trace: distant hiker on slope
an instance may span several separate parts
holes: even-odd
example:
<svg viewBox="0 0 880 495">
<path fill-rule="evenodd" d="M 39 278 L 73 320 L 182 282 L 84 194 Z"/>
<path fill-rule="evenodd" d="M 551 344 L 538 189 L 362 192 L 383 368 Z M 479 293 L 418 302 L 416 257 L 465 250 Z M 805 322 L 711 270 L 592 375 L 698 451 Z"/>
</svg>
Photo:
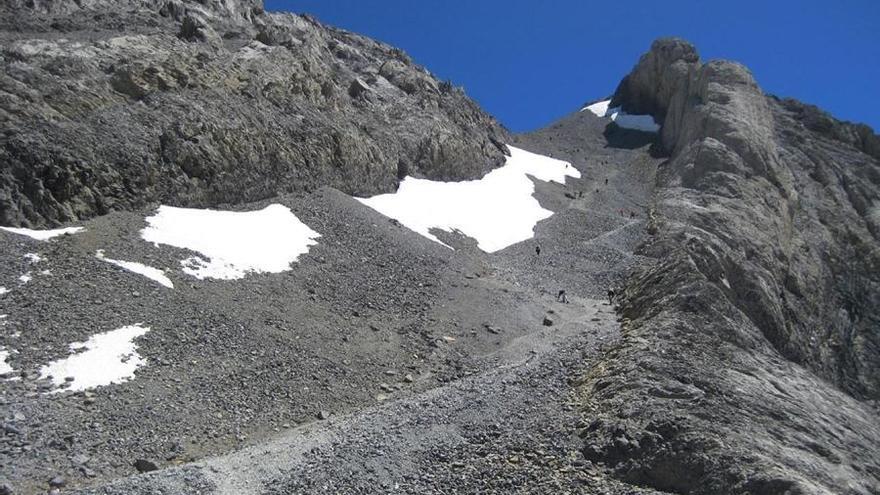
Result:
<svg viewBox="0 0 880 495">
<path fill-rule="evenodd" d="M 609 304 L 613 304 L 614 299 L 615 295 L 615 292 L 613 288 L 609 288 L 607 293 L 609 301 Z"/>
<path fill-rule="evenodd" d="M 562 302 L 567 304 L 569 302 L 566 295 L 566 291 L 561 289 L 558 293 L 556 298 L 558 302 Z"/>
<path fill-rule="evenodd" d="M 536 256 L 540 256 L 541 250 L 540 246 L 536 246 L 535 250 Z"/>
</svg>

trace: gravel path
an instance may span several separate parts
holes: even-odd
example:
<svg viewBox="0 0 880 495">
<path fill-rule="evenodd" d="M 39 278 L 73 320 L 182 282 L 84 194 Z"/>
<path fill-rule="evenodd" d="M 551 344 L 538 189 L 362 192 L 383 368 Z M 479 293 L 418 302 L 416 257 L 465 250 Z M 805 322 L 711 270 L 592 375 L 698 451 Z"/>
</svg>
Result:
<svg viewBox="0 0 880 495">
<path fill-rule="evenodd" d="M 193 465 L 120 482 L 88 493 L 190 493 L 200 492 L 234 494 L 337 492 L 451 493 L 465 491 L 552 493 L 574 492 L 649 493 L 605 478 L 601 468 L 583 459 L 576 430 L 580 420 L 573 401 L 571 386 L 606 346 L 614 343 L 619 336 L 614 314 L 605 301 L 578 298 L 565 305 L 546 299 L 554 324 L 513 340 L 507 346 L 478 360 L 481 371 L 447 385 L 337 418 L 301 427 L 269 442 Z"/>
</svg>

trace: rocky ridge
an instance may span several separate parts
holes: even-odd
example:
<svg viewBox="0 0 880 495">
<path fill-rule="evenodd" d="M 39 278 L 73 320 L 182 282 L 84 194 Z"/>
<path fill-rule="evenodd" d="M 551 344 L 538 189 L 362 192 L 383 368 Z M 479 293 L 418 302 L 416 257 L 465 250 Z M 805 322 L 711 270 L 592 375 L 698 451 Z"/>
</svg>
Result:
<svg viewBox="0 0 880 495">
<path fill-rule="evenodd" d="M 700 64 L 695 48 L 680 39 L 658 40 L 617 88 L 613 103 L 632 113 L 651 112 L 662 122 L 661 143 L 670 158 L 659 170 L 649 229 L 654 234 L 640 252 L 664 261 L 628 279 L 621 311 L 624 318 L 624 343 L 591 373 L 582 390 L 586 410 L 593 419 L 585 434 L 588 458 L 610 464 L 622 479 L 680 493 L 876 493 L 880 488 L 880 465 L 875 455 L 880 445 L 877 405 L 880 370 L 880 290 L 877 211 L 880 206 L 880 164 L 877 153 L 878 137 L 867 127 L 839 122 L 813 107 L 764 95 L 745 66 L 723 60 Z"/>
<path fill-rule="evenodd" d="M 0 64 L 3 68 L 0 78 L 0 225 L 39 227 L 89 218 L 113 211 L 137 209 L 157 202 L 196 207 L 252 202 L 289 192 L 312 190 L 325 184 L 357 196 L 391 191 L 405 174 L 448 180 L 478 177 L 503 161 L 506 131 L 453 84 L 439 81 L 400 50 L 355 34 L 325 26 L 309 16 L 265 12 L 259 0 L 165 1 L 52 1 L 6 0 L 0 4 Z"/>
</svg>

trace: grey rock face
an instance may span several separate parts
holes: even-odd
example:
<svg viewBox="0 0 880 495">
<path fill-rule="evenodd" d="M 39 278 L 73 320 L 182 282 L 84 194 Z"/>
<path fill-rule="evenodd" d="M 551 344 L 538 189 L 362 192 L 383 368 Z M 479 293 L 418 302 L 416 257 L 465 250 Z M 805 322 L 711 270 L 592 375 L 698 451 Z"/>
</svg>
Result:
<svg viewBox="0 0 880 495">
<path fill-rule="evenodd" d="M 665 115 L 673 94 L 677 90 L 682 78 L 687 76 L 699 59 L 696 49 L 686 41 L 675 38 L 658 39 L 653 43 L 650 51 L 641 57 L 635 69 L 621 81 L 612 99 L 611 107 L 623 106 L 625 111 L 635 114 L 651 114 L 662 120 Z"/>
<path fill-rule="evenodd" d="M 588 407 L 598 413 L 586 436 L 590 458 L 612 464 L 620 477 L 666 490 L 695 493 L 874 493 L 880 490 L 880 465 L 874 452 L 880 450 L 880 428 L 875 402 L 880 396 L 880 290 L 880 256 L 877 221 L 880 204 L 880 171 L 876 136 L 869 128 L 839 122 L 814 108 L 764 95 L 744 66 L 723 60 L 700 64 L 693 48 L 679 40 L 659 40 L 621 84 L 613 99 L 631 112 L 652 112 L 663 121 L 662 144 L 671 156 L 658 175 L 650 232 L 656 233 L 642 253 L 664 261 L 630 278 L 624 294 L 625 341 L 583 388 Z"/>
<path fill-rule="evenodd" d="M 0 225 L 47 226 L 160 202 L 184 206 L 207 206 L 251 201 L 329 184 L 350 194 L 363 195 L 394 191 L 401 175 L 410 174 L 439 179 L 476 178 L 503 161 L 505 130 L 455 87 L 441 83 L 397 49 L 354 34 L 324 26 L 308 16 L 263 13 L 261 1 L 150 1 L 112 2 L 97 0 L 80 2 L 9 0 L 0 4 L 0 54 L 2 99 L 0 103 Z"/>
</svg>

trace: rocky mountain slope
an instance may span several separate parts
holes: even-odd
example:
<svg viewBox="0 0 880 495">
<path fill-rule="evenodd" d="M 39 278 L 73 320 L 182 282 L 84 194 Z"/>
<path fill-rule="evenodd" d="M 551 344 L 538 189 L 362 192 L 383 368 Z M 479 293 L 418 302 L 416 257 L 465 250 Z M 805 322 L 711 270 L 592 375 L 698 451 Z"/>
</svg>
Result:
<svg viewBox="0 0 880 495">
<path fill-rule="evenodd" d="M 259 0 L 7 0 L 0 5 L 2 152 L 0 163 L 0 227 L 74 225 L 82 230 L 40 241 L 30 231 L 0 230 L 0 494 L 5 493 L 409 493 L 880 494 L 880 249 L 880 138 L 868 127 L 838 121 L 813 106 L 765 95 L 742 65 L 724 61 L 701 62 L 694 47 L 679 39 L 657 40 L 602 107 L 661 125 L 659 133 L 631 130 L 612 111 L 581 109 L 536 132 L 511 137 L 459 90 L 436 80 L 396 49 L 302 16 L 265 13 Z M 355 197 L 395 191 L 406 176 L 487 183 L 523 155 L 561 171 L 555 180 L 523 172 L 505 185 L 539 218 L 527 239 L 487 251 L 466 234 L 472 216 L 488 215 L 491 228 L 521 223 L 488 204 L 455 225 L 437 224 L 427 233 L 411 226 L 413 207 L 390 219 Z M 181 229 L 200 233 L 179 244 L 146 235 L 170 209 L 157 205 L 224 208 Z M 296 243 L 301 225 L 309 233 L 300 251 L 276 270 L 260 263 Z M 108 341 L 112 349 L 106 367 L 121 371 L 111 383 L 87 366 Z M 432 191 L 453 210 L 465 199 L 457 184 L 436 184 Z M 239 247 L 260 260 L 241 269 Z M 605 297 L 609 286 L 623 293 L 612 306 Z M 209 246 L 197 242 L 210 233 L 221 240 Z M 260 224 L 280 211 L 283 223 Z"/>
<path fill-rule="evenodd" d="M 812 106 L 765 96 L 745 67 L 725 60 L 701 64 L 693 47 L 680 40 L 659 40 L 618 87 L 611 104 L 635 113 L 651 112 L 662 121 L 661 147 L 672 156 L 661 166 L 652 207 L 651 238 L 639 252 L 664 261 L 628 279 L 622 313 L 626 319 L 624 344 L 608 356 L 606 366 L 592 374 L 583 391 L 589 413 L 600 415 L 590 426 L 590 458 L 608 462 L 623 479 L 681 493 L 877 493 L 880 468 L 876 454 L 880 440 L 876 405 L 880 395 L 880 248 L 880 167 L 877 136 L 867 127 L 838 122 Z"/>
<path fill-rule="evenodd" d="M 0 143 L 0 225 L 48 226 L 160 202 L 183 206 L 205 206 L 256 201 L 285 193 L 330 185 L 348 193 L 362 195 L 394 191 L 399 179 L 408 174 L 439 179 L 475 178 L 502 162 L 506 131 L 454 86 L 435 78 L 399 50 L 358 35 L 324 26 L 310 17 L 265 13 L 257 0 L 165 1 L 37 1 L 5 0 L 0 3 L 0 82 L 2 135 Z"/>
<path fill-rule="evenodd" d="M 0 297 L 2 342 L 13 380 L 0 380 L 0 392 L 10 433 L 0 439 L 0 464 L 14 493 L 41 493 L 60 483 L 65 491 L 91 493 L 307 493 L 329 489 L 344 492 L 508 491 L 615 493 L 657 493 L 617 479 L 584 458 L 577 428 L 582 425 L 576 397 L 578 379 L 621 339 L 616 313 L 603 297 L 606 288 L 649 259 L 633 254 L 647 227 L 643 206 L 649 201 L 658 159 L 646 152 L 652 137 L 633 136 L 636 149 L 609 147 L 603 134 L 609 121 L 580 111 L 547 134 L 514 137 L 515 145 L 560 157 L 569 155 L 582 176 L 562 184 L 535 181 L 536 200 L 556 214 L 536 225 L 535 237 L 490 254 L 466 239 L 443 235 L 454 251 L 413 232 L 332 188 L 272 198 L 320 234 L 316 244 L 284 273 L 257 273 L 235 280 L 196 279 L 178 261 L 192 252 L 144 241 L 139 234 L 154 211 L 116 212 L 82 223 L 84 231 L 40 242 L 0 229 L 0 283 L 10 291 Z M 44 364 L 70 355 L 69 343 L 87 341 L 94 333 L 137 323 L 150 329 L 134 341 L 144 363 L 129 381 L 82 391 L 65 391 L 40 377 Z M 161 269 L 174 286 L 170 288 L 105 262 L 105 258 L 135 261 Z M 259 211 L 266 203 L 237 205 L 240 211 Z M 567 290 L 569 304 L 555 300 L 559 289 Z M 160 467 L 157 472 L 138 474 L 139 467 Z"/>
</svg>

